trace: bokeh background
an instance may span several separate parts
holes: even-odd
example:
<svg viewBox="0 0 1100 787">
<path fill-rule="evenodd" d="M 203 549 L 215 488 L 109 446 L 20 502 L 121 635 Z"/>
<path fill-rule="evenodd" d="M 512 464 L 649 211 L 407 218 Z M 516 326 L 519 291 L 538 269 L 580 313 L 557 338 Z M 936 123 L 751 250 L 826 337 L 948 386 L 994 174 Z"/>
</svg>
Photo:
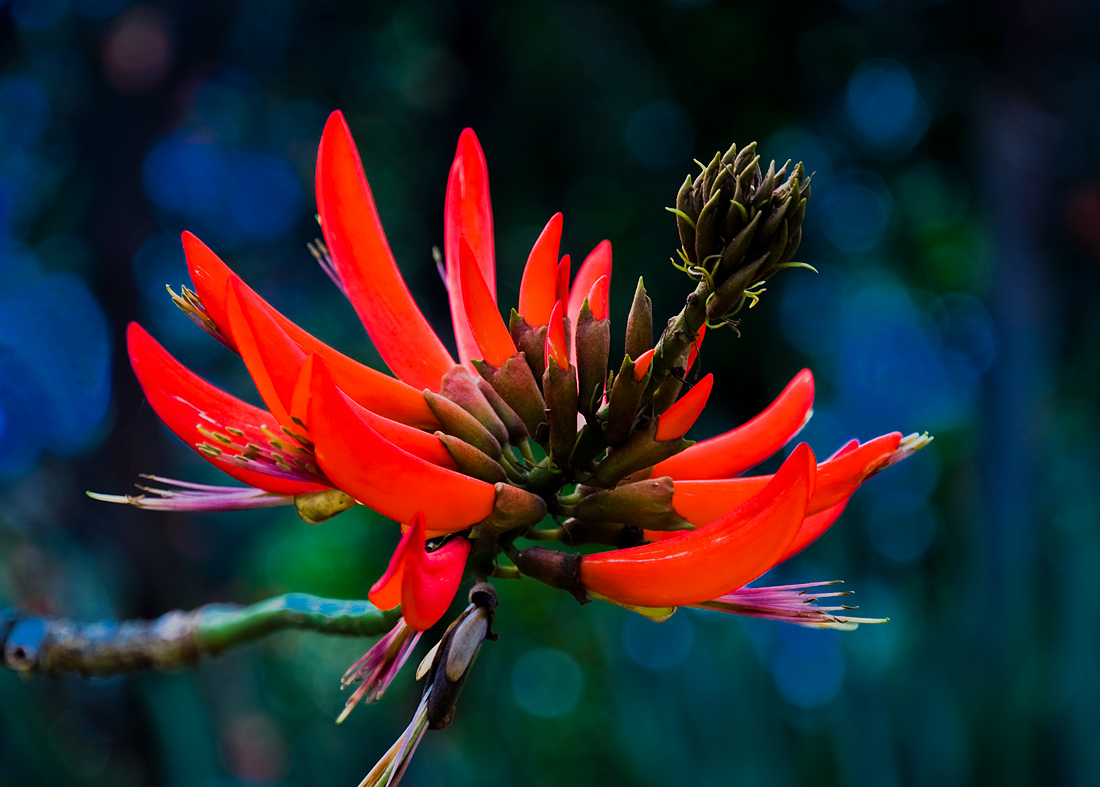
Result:
<svg viewBox="0 0 1100 787">
<path fill-rule="evenodd" d="M 1100 340 L 1100 74 L 1098 5 L 1080 0 L 834 0 L 776 3 L 681 0 L 314 2 L 266 1 L 0 0 L 0 604 L 84 620 L 153 616 L 214 601 L 247 603 L 290 590 L 363 599 L 396 542 L 396 532 L 363 509 L 310 529 L 286 509 L 227 515 L 158 514 L 92 502 L 83 491 L 125 492 L 142 472 L 217 483 L 217 474 L 158 425 L 125 362 L 124 325 L 136 318 L 192 369 L 256 402 L 242 364 L 174 309 L 163 287 L 188 282 L 178 233 L 192 229 L 277 307 L 324 339 L 368 362 L 378 362 L 353 313 L 305 250 L 315 235 L 312 168 L 325 116 L 336 107 L 347 114 L 399 263 L 430 320 L 449 337 L 445 296 L 430 251 L 440 244 L 447 169 L 461 128 L 474 126 L 487 153 L 495 207 L 500 303 L 512 304 L 528 247 L 552 212 L 565 211 L 564 249 L 579 260 L 604 237 L 613 243 L 612 317 L 622 323 L 637 277 L 644 274 L 660 323 L 677 310 L 690 285 L 668 262 L 678 242 L 669 206 L 694 159 L 755 138 L 767 158 L 803 160 L 816 173 L 801 258 L 820 269 L 779 275 L 739 329 L 710 334 L 700 363 L 719 383 L 696 436 L 731 427 L 757 412 L 805 365 L 818 377 L 817 413 L 804 434 L 819 454 L 890 430 L 934 432 L 931 448 L 868 483 L 827 537 L 766 579 L 775 582 L 846 578 L 866 613 L 892 622 L 843 634 L 686 611 L 660 626 L 605 604 L 585 607 L 534 582 L 500 583 L 499 641 L 485 646 L 451 729 L 428 735 L 405 779 L 408 785 L 1008 785 L 1100 783 L 1100 625 L 1094 601 L 1100 560 L 1098 523 Z M 0 785 L 356 785 L 412 714 L 418 688 L 405 673 L 378 705 L 360 708 L 339 728 L 339 675 L 370 643 L 285 632 L 185 671 L 102 680 L 0 678 Z"/>
</svg>

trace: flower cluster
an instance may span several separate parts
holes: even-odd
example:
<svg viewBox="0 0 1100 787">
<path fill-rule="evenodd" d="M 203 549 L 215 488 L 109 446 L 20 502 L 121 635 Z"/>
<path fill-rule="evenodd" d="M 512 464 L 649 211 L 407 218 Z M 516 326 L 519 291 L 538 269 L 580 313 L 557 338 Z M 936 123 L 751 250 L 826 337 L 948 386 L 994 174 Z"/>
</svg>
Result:
<svg viewBox="0 0 1100 787">
<path fill-rule="evenodd" d="M 160 479 L 138 496 L 100 498 L 163 510 L 226 510 L 293 504 L 304 521 L 318 523 L 360 504 L 402 524 L 404 536 L 369 599 L 382 610 L 401 606 L 402 622 L 344 676 L 346 684 L 360 683 L 350 702 L 380 696 L 421 636 L 445 615 L 465 575 L 476 580 L 468 605 L 420 666 L 428 684 L 413 723 L 364 783 L 392 783 L 402 772 L 425 729 L 446 726 L 471 663 L 491 630 L 497 597 L 488 579 L 525 574 L 567 591 L 581 601 L 606 600 L 662 620 L 684 605 L 821 627 L 848 628 L 868 620 L 843 615 L 847 607 L 816 607 L 818 584 L 749 589 L 746 584 L 816 540 L 841 514 L 850 496 L 866 479 L 923 446 L 927 436 L 888 434 L 863 443 L 853 440 L 820 464 L 806 444 L 797 445 L 774 476 L 740 476 L 792 440 L 811 415 L 814 385 L 810 371 L 800 372 L 767 410 L 737 429 L 694 444 L 684 438 L 706 404 L 714 379 L 708 374 L 682 394 L 708 325 L 728 324 L 730 307 L 758 297 L 760 281 L 791 262 L 810 189 L 801 169 L 761 172 L 754 148 L 732 149 L 681 190 L 675 211 L 684 246 L 679 265 L 698 285 L 655 343 L 651 303 L 640 281 L 626 324 L 625 357 L 609 370 L 611 246 L 604 240 L 571 272 L 570 256 L 559 256 L 563 216 L 552 216 L 530 251 L 516 305 L 507 324 L 497 308 L 492 216 L 485 159 L 473 131 L 463 131 L 449 177 L 445 207 L 444 272 L 458 352 L 457 363 L 416 306 L 390 251 L 349 129 L 338 111 L 325 126 L 317 161 L 317 204 L 324 241 L 310 248 L 351 303 L 394 378 L 357 362 L 313 337 L 270 306 L 191 233 L 182 242 L 194 287 L 172 297 L 197 324 L 242 358 L 267 408 L 255 408 L 211 385 L 182 366 L 136 323 L 127 333 L 131 363 L 154 410 L 175 434 L 244 487 L 217 487 Z M 523 541 L 612 546 L 588 556 Z"/>
</svg>

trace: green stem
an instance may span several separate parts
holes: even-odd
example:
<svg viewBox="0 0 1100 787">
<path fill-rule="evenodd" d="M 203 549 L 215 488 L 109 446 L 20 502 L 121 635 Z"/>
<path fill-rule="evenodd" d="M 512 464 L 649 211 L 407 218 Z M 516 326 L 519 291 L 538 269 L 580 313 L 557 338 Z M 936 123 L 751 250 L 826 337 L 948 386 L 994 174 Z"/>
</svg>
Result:
<svg viewBox="0 0 1100 787">
<path fill-rule="evenodd" d="M 0 610 L 0 644 L 4 651 L 4 667 L 25 674 L 57 675 L 71 673 L 102 676 L 116 675 L 143 669 L 170 669 L 194 663 L 200 659 L 277 631 L 295 629 L 347 636 L 377 636 L 390 630 L 400 616 L 400 609 L 383 612 L 365 601 L 332 600 L 298 593 L 279 596 L 244 608 L 233 605 L 209 605 L 189 612 L 173 611 L 151 621 L 79 623 L 64 619 L 23 616 L 13 610 Z"/>
</svg>

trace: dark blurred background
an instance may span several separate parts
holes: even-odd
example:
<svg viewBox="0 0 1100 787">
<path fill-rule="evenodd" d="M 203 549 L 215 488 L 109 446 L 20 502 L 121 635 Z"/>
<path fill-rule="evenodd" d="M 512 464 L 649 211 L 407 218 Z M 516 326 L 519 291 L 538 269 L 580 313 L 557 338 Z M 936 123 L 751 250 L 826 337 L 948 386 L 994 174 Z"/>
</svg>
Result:
<svg viewBox="0 0 1100 787">
<path fill-rule="evenodd" d="M 137 319 L 185 363 L 242 397 L 259 400 L 238 359 L 193 326 L 163 290 L 188 282 L 178 233 L 192 229 L 277 307 L 324 339 L 368 362 L 379 363 L 353 313 L 305 249 L 315 235 L 313 184 L 316 146 L 328 112 L 341 107 L 352 126 L 394 253 L 428 317 L 451 341 L 445 298 L 430 251 L 442 242 L 442 205 L 448 169 L 460 129 L 473 126 L 487 151 L 495 209 L 500 304 L 512 306 L 528 248 L 549 216 L 561 209 L 574 266 L 604 237 L 614 244 L 612 318 L 621 326 L 638 275 L 645 275 L 659 324 L 678 310 L 690 283 L 668 263 L 678 242 L 669 206 L 694 159 L 756 139 L 766 159 L 802 159 L 816 173 L 801 258 L 821 272 L 785 271 L 739 328 L 710 334 L 700 363 L 719 383 L 694 436 L 702 438 L 752 417 L 804 365 L 818 376 L 816 415 L 804 434 L 819 455 L 890 430 L 933 432 L 931 448 L 869 482 L 826 538 L 764 579 L 773 583 L 845 578 L 867 614 L 892 620 L 847 634 L 685 611 L 660 626 L 608 605 L 581 606 L 535 582 L 500 583 L 499 641 L 485 647 L 450 730 L 428 735 L 404 781 L 411 785 L 1008 785 L 1100 783 L 1100 625 L 1093 600 L 1098 572 L 1100 289 L 1100 6 L 1083 0 L 837 0 L 773 3 L 668 0 L 360 3 L 263 1 L 0 0 L 0 605 L 85 620 L 149 616 L 215 601 L 247 603 L 290 590 L 361 599 L 385 566 L 397 532 L 363 509 L 310 529 L 288 509 L 221 515 L 158 514 L 90 501 L 84 490 L 124 493 L 142 472 L 217 483 L 219 475 L 158 425 L 126 363 L 123 328 Z M 0 678 L 0 785 L 356 785 L 413 713 L 418 689 L 407 670 L 378 705 L 360 708 L 338 729 L 339 676 L 370 642 L 281 633 L 186 671 L 103 680 Z"/>
</svg>

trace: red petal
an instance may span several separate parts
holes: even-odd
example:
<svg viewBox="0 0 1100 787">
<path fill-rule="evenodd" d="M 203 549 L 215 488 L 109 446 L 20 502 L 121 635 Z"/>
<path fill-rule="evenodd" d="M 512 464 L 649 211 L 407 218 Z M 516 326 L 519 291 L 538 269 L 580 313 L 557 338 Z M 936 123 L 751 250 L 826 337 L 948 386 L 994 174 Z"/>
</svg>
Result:
<svg viewBox="0 0 1100 787">
<path fill-rule="evenodd" d="M 581 561 L 580 580 L 584 588 L 627 604 L 650 607 L 679 606 L 711 600 L 744 585 L 772 567 L 784 552 L 804 518 L 808 499 L 813 492 L 815 479 L 814 456 L 803 443 L 792 454 L 767 486 L 736 510 L 707 526 L 666 541 L 584 557 Z"/>
<path fill-rule="evenodd" d="M 437 391 L 443 374 L 455 363 L 419 310 L 400 273 L 384 235 L 362 166 L 348 127 L 339 111 L 330 114 L 318 153 L 316 186 L 318 207 L 325 239 L 336 270 L 344 284 L 349 298 L 381 356 L 398 378 L 419 389 L 428 388 Z"/>
<path fill-rule="evenodd" d="M 325 372 L 323 364 L 315 364 L 314 384 L 309 403 L 309 426 L 319 464 L 335 485 L 369 507 L 390 518 L 399 521 L 410 521 L 417 512 L 422 512 L 431 520 L 433 531 L 453 531 L 465 528 L 482 520 L 492 512 L 495 502 L 495 488 L 491 485 L 429 463 L 403 450 L 387 440 L 354 409 Z"/>
<path fill-rule="evenodd" d="M 700 328 L 698 337 L 690 349 L 685 370 L 685 374 L 691 369 L 701 349 L 706 330 L 705 322 Z"/>
<path fill-rule="evenodd" d="M 463 240 L 460 244 L 459 265 L 464 304 L 471 333 L 480 351 L 478 355 L 492 365 L 498 367 L 517 352 L 513 341 L 482 276 L 470 245 Z"/>
<path fill-rule="evenodd" d="M 797 554 L 822 535 L 832 526 L 845 510 L 850 497 L 837 504 L 819 513 L 805 518 L 795 537 L 784 552 L 779 562 L 784 561 Z"/>
<path fill-rule="evenodd" d="M 892 433 L 877 438 L 853 450 L 822 463 L 818 469 L 816 491 L 808 506 L 807 515 L 814 515 L 838 504 L 847 498 L 868 478 L 882 468 L 901 441 L 901 433 Z M 675 480 L 672 504 L 677 513 L 693 525 L 702 526 L 724 515 L 756 494 L 771 481 L 772 476 L 714 480 Z"/>
<path fill-rule="evenodd" d="M 581 265 L 569 293 L 568 307 L 566 315 L 572 325 L 576 325 L 578 316 L 584 300 L 598 279 L 606 276 L 610 282 L 611 270 L 611 243 L 605 239 L 591 252 Z M 575 333 L 574 336 L 574 345 L 571 349 L 570 359 L 572 364 L 576 365 Z"/>
<path fill-rule="evenodd" d="M 708 374 L 686 394 L 676 402 L 665 412 L 659 416 L 655 439 L 659 442 L 680 438 L 689 430 L 703 410 L 713 387 L 713 374 Z"/>
<path fill-rule="evenodd" d="M 238 350 L 264 402 L 281 425 L 294 429 L 289 410 L 299 369 L 305 357 L 300 348 L 290 340 L 271 316 L 252 302 L 250 296 L 259 297 L 248 291 L 237 276 L 231 275 L 228 286 L 227 310 L 229 323 Z M 278 350 L 271 353 L 271 343 L 278 343 Z"/>
<path fill-rule="evenodd" d="M 386 418 L 370 411 L 348 398 L 348 403 L 358 416 L 376 430 L 382 437 L 408 453 L 444 468 L 457 470 L 458 466 L 440 439 L 435 435 Z M 318 374 L 329 374 L 326 366 L 324 372 L 319 371 L 325 363 L 315 354 L 311 354 L 301 365 L 292 400 L 290 413 L 300 419 L 308 436 L 309 400 L 314 387 L 324 382 L 313 377 Z"/>
<path fill-rule="evenodd" d="M 272 414 L 248 404 L 216 388 L 181 365 L 138 324 L 130 323 L 127 333 L 129 355 L 134 371 L 153 409 L 169 429 L 196 451 L 199 445 L 210 445 L 222 453 L 216 459 L 199 450 L 199 454 L 232 477 L 254 487 L 275 493 L 292 495 L 329 488 L 326 484 L 282 478 L 238 467 L 232 463 L 232 458 L 241 454 L 247 444 L 268 447 L 273 435 L 279 435 L 278 423 Z M 235 435 L 226 429 L 239 430 L 244 435 Z"/>
<path fill-rule="evenodd" d="M 807 369 L 799 373 L 769 407 L 749 422 L 724 434 L 698 443 L 654 467 L 652 477 L 670 476 L 675 479 L 710 479 L 729 478 L 767 459 L 797 434 L 808 419 L 812 411 L 814 384 L 812 373 Z"/>
<path fill-rule="evenodd" d="M 546 355 L 543 363 L 548 363 L 551 356 L 559 368 L 563 370 L 568 369 L 569 364 L 568 349 L 566 343 L 562 310 L 562 301 L 557 301 L 554 306 L 549 321 L 549 328 L 546 339 Z"/>
<path fill-rule="evenodd" d="M 475 132 L 467 128 L 461 134 L 447 184 L 444 219 L 445 229 L 444 247 L 449 299 L 459 355 L 462 362 L 481 357 L 478 348 L 466 319 L 460 275 L 460 239 L 465 238 L 472 248 L 491 299 L 495 305 L 495 268 L 493 234 L 493 223 L 486 162 Z"/>
<path fill-rule="evenodd" d="M 634 373 L 637 381 L 640 382 L 645 376 L 651 364 L 655 349 L 650 349 L 640 355 L 634 362 Z"/>
<path fill-rule="evenodd" d="M 424 400 L 422 391 L 355 361 L 312 336 L 280 313 L 242 282 L 239 292 L 249 294 L 242 302 L 267 313 L 305 353 L 315 352 L 321 355 L 343 391 L 358 403 L 371 410 L 403 423 L 429 429 L 439 429 L 438 421 Z M 227 286 L 233 271 L 194 235 L 184 232 L 183 243 L 193 282 L 206 310 L 229 341 L 235 345 L 226 306 Z"/>
<path fill-rule="evenodd" d="M 562 213 L 557 213 L 550 219 L 533 246 L 526 265 L 521 282 L 518 305 L 518 312 L 524 318 L 528 325 L 535 327 L 549 324 L 551 313 L 556 302 L 559 283 L 558 272 L 558 253 L 562 230 Z"/>
<path fill-rule="evenodd" d="M 595 320 L 605 320 L 609 318 L 609 278 L 606 276 L 602 276 L 593 284 L 591 289 L 588 294 L 589 307 Z"/>
<path fill-rule="evenodd" d="M 403 617 L 409 626 L 418 631 L 427 630 L 440 619 L 452 602 L 461 580 L 464 567 L 471 545 L 466 538 L 454 539 L 431 553 L 425 551 L 426 529 L 424 514 L 418 513 L 396 549 L 386 573 L 373 587 L 369 597 L 372 603 L 381 609 L 391 609 L 401 602 Z"/>
<path fill-rule="evenodd" d="M 569 300 L 569 290 L 570 270 L 571 266 L 570 255 L 567 254 L 562 257 L 557 267 L 556 299 L 568 304 Z"/>
</svg>

